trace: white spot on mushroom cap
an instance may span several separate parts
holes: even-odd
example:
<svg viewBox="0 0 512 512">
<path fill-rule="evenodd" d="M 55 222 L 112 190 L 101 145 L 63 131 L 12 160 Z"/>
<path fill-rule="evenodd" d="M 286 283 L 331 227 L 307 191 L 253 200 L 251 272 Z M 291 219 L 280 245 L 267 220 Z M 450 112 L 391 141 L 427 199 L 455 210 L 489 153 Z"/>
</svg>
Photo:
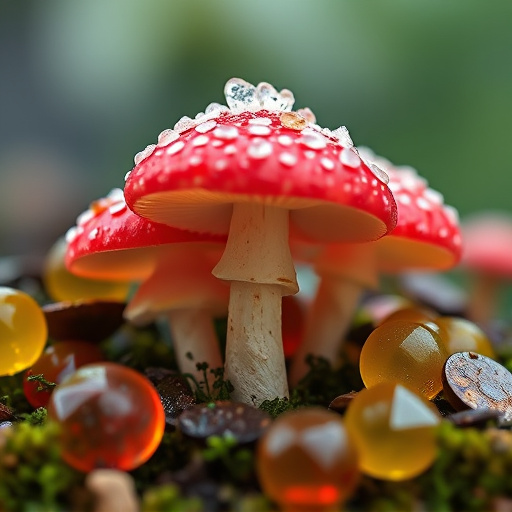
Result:
<svg viewBox="0 0 512 512">
<path fill-rule="evenodd" d="M 444 201 L 443 195 L 439 192 L 438 191 L 431 188 L 427 188 L 426 190 L 425 188 L 424 194 L 427 199 L 433 203 L 438 205 L 442 205 Z"/>
<path fill-rule="evenodd" d="M 432 210 L 432 204 L 423 197 L 417 197 L 416 200 L 416 204 L 420 209 L 428 211 Z"/>
<path fill-rule="evenodd" d="M 248 130 L 249 134 L 259 136 L 266 136 L 271 134 L 271 130 L 268 126 L 258 125 L 252 125 L 248 127 Z"/>
<path fill-rule="evenodd" d="M 270 118 L 264 117 L 258 117 L 251 119 L 247 122 L 251 125 L 259 125 L 268 126 L 272 124 L 272 120 Z"/>
<path fill-rule="evenodd" d="M 315 132 L 311 132 L 305 133 L 307 129 L 304 129 L 301 136 L 298 140 L 299 143 L 305 146 L 310 149 L 314 149 L 316 150 L 323 149 L 327 146 L 327 142 L 325 138 L 321 135 Z"/>
<path fill-rule="evenodd" d="M 335 163 L 330 159 L 326 157 L 323 157 L 320 159 L 320 163 L 325 170 L 330 171 L 334 170 L 335 166 Z"/>
<path fill-rule="evenodd" d="M 205 115 L 218 114 L 229 111 L 229 108 L 224 105 L 215 102 L 211 102 L 206 108 L 205 111 Z"/>
<path fill-rule="evenodd" d="M 350 136 L 348 129 L 344 126 L 340 126 L 340 127 L 336 129 L 331 132 L 332 136 L 336 138 L 343 147 L 347 148 L 351 148 L 355 145 L 354 144 Z"/>
<path fill-rule="evenodd" d="M 239 133 L 237 128 L 233 126 L 222 125 L 217 127 L 213 132 L 214 137 L 223 140 L 232 140 L 237 138 Z"/>
<path fill-rule="evenodd" d="M 97 227 L 95 227 L 95 228 L 91 230 L 87 237 L 89 240 L 93 240 L 98 236 L 99 232 L 99 228 Z"/>
<path fill-rule="evenodd" d="M 456 226 L 460 223 L 459 216 L 457 209 L 450 205 L 446 205 L 444 206 L 444 210 L 445 212 L 447 217 L 452 224 Z"/>
<path fill-rule="evenodd" d="M 341 151 L 339 156 L 340 162 L 344 165 L 352 168 L 356 168 L 360 166 L 361 161 L 358 155 L 350 148 L 346 148 Z"/>
<path fill-rule="evenodd" d="M 192 128 L 197 124 L 196 121 L 187 116 L 184 116 L 178 120 L 174 127 L 174 130 L 180 133 L 182 133 Z"/>
<path fill-rule="evenodd" d="M 214 120 L 210 120 L 208 121 L 200 124 L 195 127 L 195 130 L 200 133 L 205 133 L 212 130 L 217 126 L 217 122 Z"/>
<path fill-rule="evenodd" d="M 297 113 L 303 117 L 310 123 L 316 123 L 316 117 L 310 108 L 306 107 L 305 108 L 299 109 L 298 108 Z"/>
<path fill-rule="evenodd" d="M 278 143 L 285 147 L 293 144 L 293 140 L 291 136 L 287 135 L 279 135 L 277 139 Z"/>
<path fill-rule="evenodd" d="M 79 234 L 78 227 L 74 226 L 70 228 L 66 231 L 65 238 L 65 242 L 69 244 L 73 242 Z"/>
<path fill-rule="evenodd" d="M 91 209 L 87 209 L 78 216 L 76 220 L 76 223 L 79 227 L 83 225 L 95 216 L 95 214 Z"/>
<path fill-rule="evenodd" d="M 168 155 L 172 155 L 176 154 L 182 150 L 185 146 L 185 145 L 184 141 L 178 141 L 173 144 L 167 148 L 166 152 Z"/>
<path fill-rule="evenodd" d="M 171 143 L 179 138 L 179 133 L 174 130 L 170 129 L 166 129 L 159 134 L 158 139 L 158 146 L 161 147 L 165 146 Z"/>
<path fill-rule="evenodd" d="M 199 155 L 192 155 L 189 160 L 189 164 L 193 167 L 199 166 L 203 161 L 203 158 Z"/>
<path fill-rule="evenodd" d="M 124 200 L 113 204 L 113 205 L 109 207 L 109 213 L 114 216 L 119 214 L 126 210 L 127 207 L 125 201 L 124 203 Z"/>
<path fill-rule="evenodd" d="M 134 160 L 135 165 L 137 165 L 147 158 L 152 154 L 156 147 L 156 145 L 152 144 L 147 146 L 144 150 L 140 152 L 135 155 Z"/>
<path fill-rule="evenodd" d="M 227 155 L 232 155 L 236 153 L 237 151 L 237 149 L 235 145 L 231 144 L 226 146 L 225 147 L 223 150 L 224 154 Z"/>
<path fill-rule="evenodd" d="M 278 158 L 279 162 L 284 165 L 288 167 L 292 167 L 293 166 L 297 163 L 297 157 L 293 154 L 285 151 L 280 154 Z"/>
<path fill-rule="evenodd" d="M 271 143 L 264 139 L 256 138 L 251 141 L 251 142 L 247 148 L 247 155 L 254 159 L 262 159 L 267 157 L 271 155 L 273 151 L 273 147 Z"/>
<path fill-rule="evenodd" d="M 128 179 L 132 171 L 131 170 L 127 172 L 124 177 L 124 178 L 125 183 Z"/>
<path fill-rule="evenodd" d="M 206 145 L 210 139 L 209 138 L 209 137 L 205 135 L 201 135 L 199 136 L 198 136 L 192 140 L 192 145 L 196 147 L 198 147 Z"/>
</svg>

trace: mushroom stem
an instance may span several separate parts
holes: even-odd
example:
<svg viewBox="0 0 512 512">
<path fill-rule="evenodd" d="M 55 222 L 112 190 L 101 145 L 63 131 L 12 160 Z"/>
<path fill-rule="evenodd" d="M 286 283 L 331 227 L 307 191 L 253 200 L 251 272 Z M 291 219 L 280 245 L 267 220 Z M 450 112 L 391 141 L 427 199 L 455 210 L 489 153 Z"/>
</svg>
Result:
<svg viewBox="0 0 512 512">
<path fill-rule="evenodd" d="M 290 370 L 289 380 L 291 386 L 297 385 L 301 378 L 305 376 L 308 371 L 308 366 L 306 362 L 306 356 L 310 354 L 327 359 L 331 364 L 335 364 L 343 342 L 343 338 L 349 327 L 364 289 L 359 283 L 335 276 L 327 276 L 321 279 L 316 295 L 306 318 L 305 335 L 294 356 Z"/>
<path fill-rule="evenodd" d="M 298 289 L 294 267 L 288 244 L 288 230 L 289 220 L 288 211 L 274 206 L 238 202 L 234 206 L 226 248 L 221 259 L 212 272 L 217 277 L 231 282 L 225 364 L 226 377 L 234 386 L 233 398 L 244 403 L 259 405 L 263 400 L 288 396 L 288 390 L 281 327 L 281 296 L 296 293 Z"/>
<path fill-rule="evenodd" d="M 218 368 L 223 366 L 219 346 L 212 319 L 211 311 L 204 309 L 174 309 L 166 312 L 172 337 L 175 341 L 174 346 L 175 355 L 178 366 L 182 373 L 189 373 L 195 377 L 198 382 L 203 380 L 204 376 L 202 371 L 197 370 L 196 363 L 207 362 L 210 369 Z M 215 377 L 207 370 L 208 385 L 212 391 L 212 385 Z M 191 353 L 192 359 L 187 355 Z"/>
<path fill-rule="evenodd" d="M 331 364 L 335 364 L 340 349 L 364 289 L 378 289 L 377 255 L 375 242 L 362 244 L 332 244 L 325 248 L 315 259 L 315 269 L 320 278 L 320 282 L 317 292 L 307 316 L 304 337 L 293 359 L 290 370 L 290 384 L 295 386 L 307 372 L 308 368 L 305 359 L 308 354 L 322 357 L 328 360 Z"/>
<path fill-rule="evenodd" d="M 258 406 L 263 400 L 288 396 L 287 380 L 281 333 L 281 312 L 282 294 L 279 286 L 254 284 L 233 281 L 231 284 L 228 323 L 228 334 L 226 344 L 226 377 L 234 385 L 233 399 Z"/>
<path fill-rule="evenodd" d="M 479 274 L 474 276 L 467 312 L 469 319 L 485 328 L 489 326 L 490 321 L 496 316 L 500 283 L 498 277 L 488 274 Z"/>
</svg>

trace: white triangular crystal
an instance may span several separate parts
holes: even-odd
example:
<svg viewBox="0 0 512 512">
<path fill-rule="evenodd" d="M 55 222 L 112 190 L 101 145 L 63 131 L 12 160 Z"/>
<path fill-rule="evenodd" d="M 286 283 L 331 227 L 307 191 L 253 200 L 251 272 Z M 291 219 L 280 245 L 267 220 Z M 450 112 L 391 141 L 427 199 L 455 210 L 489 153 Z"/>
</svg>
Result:
<svg viewBox="0 0 512 512">
<path fill-rule="evenodd" d="M 370 162 L 368 166 L 372 172 L 379 180 L 385 184 L 389 184 L 389 178 L 388 174 L 375 164 Z"/>
<path fill-rule="evenodd" d="M 174 130 L 180 133 L 181 133 L 195 126 L 195 124 L 196 124 L 194 120 L 187 116 L 183 116 L 174 126 Z"/>
<path fill-rule="evenodd" d="M 282 89 L 280 92 L 281 100 L 283 101 L 284 107 L 281 109 L 284 111 L 291 111 L 293 107 L 295 100 L 293 93 L 290 90 L 286 89 Z"/>
<path fill-rule="evenodd" d="M 281 94 L 270 84 L 265 82 L 262 82 L 257 85 L 256 90 L 256 94 L 259 101 L 262 109 L 273 111 L 281 111 L 285 110 L 288 106 L 288 98 L 282 98 Z"/>
<path fill-rule="evenodd" d="M 162 147 L 167 145 L 176 140 L 179 138 L 179 133 L 176 131 L 172 129 L 166 129 L 159 134 L 158 139 L 158 146 Z"/>
<path fill-rule="evenodd" d="M 312 111 L 311 110 L 311 109 L 307 108 L 298 109 L 297 112 L 300 115 L 305 118 L 308 122 L 313 124 L 316 123 L 316 117 Z"/>
<path fill-rule="evenodd" d="M 205 115 L 207 115 L 215 112 L 216 113 L 226 112 L 230 110 L 224 105 L 215 102 L 211 102 L 206 108 L 205 111 Z"/>
<path fill-rule="evenodd" d="M 346 434 L 339 421 L 330 421 L 326 423 L 318 426 L 313 426 L 301 432 L 300 439 L 300 443 L 303 449 L 308 452 L 312 459 L 326 470 L 329 470 L 338 459 L 341 448 L 347 445 Z"/>
<path fill-rule="evenodd" d="M 438 425 L 440 421 L 439 417 L 422 402 L 421 398 L 401 385 L 396 385 L 393 397 L 390 414 L 389 425 L 390 429 L 396 431 L 405 430 L 414 428 L 431 427 Z"/>
<path fill-rule="evenodd" d="M 296 437 L 296 433 L 294 429 L 285 425 L 280 425 L 274 427 L 268 434 L 266 445 L 267 450 L 271 455 L 275 457 L 282 453 L 295 443 Z"/>
<path fill-rule="evenodd" d="M 224 90 L 225 95 L 228 106 L 233 112 L 252 111 L 257 111 L 261 109 L 259 101 L 256 96 L 256 88 L 251 84 L 239 78 L 231 78 L 226 84 Z"/>
<path fill-rule="evenodd" d="M 332 131 L 332 135 L 336 138 L 337 138 L 340 144 L 344 147 L 349 147 L 349 148 L 354 146 L 354 144 L 351 138 L 348 129 L 344 126 L 342 126 Z"/>
</svg>

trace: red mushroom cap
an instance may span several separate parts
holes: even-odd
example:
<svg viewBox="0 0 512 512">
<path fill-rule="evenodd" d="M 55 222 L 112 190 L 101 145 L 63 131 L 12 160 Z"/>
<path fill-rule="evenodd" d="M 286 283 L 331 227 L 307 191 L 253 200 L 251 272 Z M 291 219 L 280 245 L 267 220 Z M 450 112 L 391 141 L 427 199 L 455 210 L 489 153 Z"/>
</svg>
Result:
<svg viewBox="0 0 512 512">
<path fill-rule="evenodd" d="M 463 232 L 464 246 L 462 260 L 463 266 L 485 274 L 512 278 L 512 216 L 503 212 L 485 212 L 466 219 L 463 225 Z"/>
<path fill-rule="evenodd" d="M 438 270 L 451 268 L 458 262 L 461 256 L 462 248 L 460 228 L 457 211 L 452 207 L 444 204 L 442 195 L 428 186 L 427 182 L 410 166 L 395 166 L 388 161 L 374 155 L 366 148 L 360 148 L 361 155 L 366 159 L 371 159 L 389 175 L 389 186 L 393 193 L 398 208 L 398 221 L 396 227 L 385 237 L 377 242 L 377 257 L 378 267 L 385 272 L 393 272 L 416 269 Z"/>
<path fill-rule="evenodd" d="M 226 96 L 230 109 L 215 104 L 194 119 L 185 118 L 179 121 L 174 130 L 167 130 L 160 135 L 158 145 L 150 146 L 136 156 L 134 168 L 126 179 L 125 194 L 127 205 L 138 214 L 156 221 L 182 228 L 213 233 L 228 233 L 233 202 L 256 202 L 290 209 L 290 231 L 309 240 L 328 241 L 366 241 L 378 239 L 396 225 L 396 212 L 393 197 L 386 184 L 386 177 L 376 169 L 372 170 L 359 157 L 344 127 L 332 132 L 316 125 L 310 109 L 291 112 L 293 97 L 289 91 L 279 93 L 268 84 L 262 83 L 255 87 L 241 80 L 233 79 L 226 84 Z"/>
<path fill-rule="evenodd" d="M 225 237 L 220 236 L 195 233 L 152 222 L 138 216 L 128 209 L 121 189 L 113 189 L 108 196 L 92 203 L 89 209 L 78 217 L 76 226 L 70 229 L 66 236 L 68 244 L 66 255 L 66 265 L 74 274 L 99 279 L 110 279 L 128 281 L 145 279 L 153 270 L 158 256 L 162 249 L 162 245 L 171 244 L 196 244 L 200 242 L 225 243 Z"/>
</svg>

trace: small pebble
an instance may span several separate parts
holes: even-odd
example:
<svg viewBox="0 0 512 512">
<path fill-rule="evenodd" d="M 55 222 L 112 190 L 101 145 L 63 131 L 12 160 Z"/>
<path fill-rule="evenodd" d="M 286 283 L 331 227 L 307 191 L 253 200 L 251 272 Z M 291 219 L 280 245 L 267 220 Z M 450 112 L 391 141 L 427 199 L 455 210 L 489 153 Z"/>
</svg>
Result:
<svg viewBox="0 0 512 512">
<path fill-rule="evenodd" d="M 93 300 L 86 300 L 78 302 L 59 302 L 46 305 L 42 308 L 47 322 L 49 337 L 56 341 L 75 340 L 79 341 L 100 342 L 112 334 L 124 323 L 123 312 L 126 305 L 125 302 Z"/>
<path fill-rule="evenodd" d="M 340 395 L 331 401 L 328 407 L 328 409 L 338 413 L 343 414 L 353 399 L 357 396 L 358 392 L 356 391 L 351 391 L 351 392 Z"/>
<path fill-rule="evenodd" d="M 512 417 L 512 374 L 504 367 L 492 359 L 474 352 L 459 352 L 450 356 L 445 363 L 442 375 L 444 396 L 456 410 L 473 409 L 490 409 L 502 413 L 505 421 L 510 421 Z"/>
<path fill-rule="evenodd" d="M 96 499 L 93 508 L 93 512 L 138 512 L 140 509 L 133 479 L 129 474 L 121 471 L 108 469 L 99 469 L 91 471 L 87 476 L 85 483 L 87 489 L 92 492 Z"/>
<path fill-rule="evenodd" d="M 249 443 L 259 438 L 271 422 L 271 418 L 269 414 L 257 408 L 242 403 L 226 401 L 218 401 L 213 403 L 196 405 L 184 411 L 178 418 L 179 429 L 187 436 L 200 439 L 204 439 L 212 435 L 221 436 L 232 436 L 240 443 Z"/>
<path fill-rule="evenodd" d="M 156 387 L 160 397 L 165 413 L 166 424 L 175 427 L 177 424 L 178 418 L 183 411 L 195 405 L 196 401 L 194 396 L 185 378 L 175 375 L 169 375 L 161 380 Z"/>
</svg>

